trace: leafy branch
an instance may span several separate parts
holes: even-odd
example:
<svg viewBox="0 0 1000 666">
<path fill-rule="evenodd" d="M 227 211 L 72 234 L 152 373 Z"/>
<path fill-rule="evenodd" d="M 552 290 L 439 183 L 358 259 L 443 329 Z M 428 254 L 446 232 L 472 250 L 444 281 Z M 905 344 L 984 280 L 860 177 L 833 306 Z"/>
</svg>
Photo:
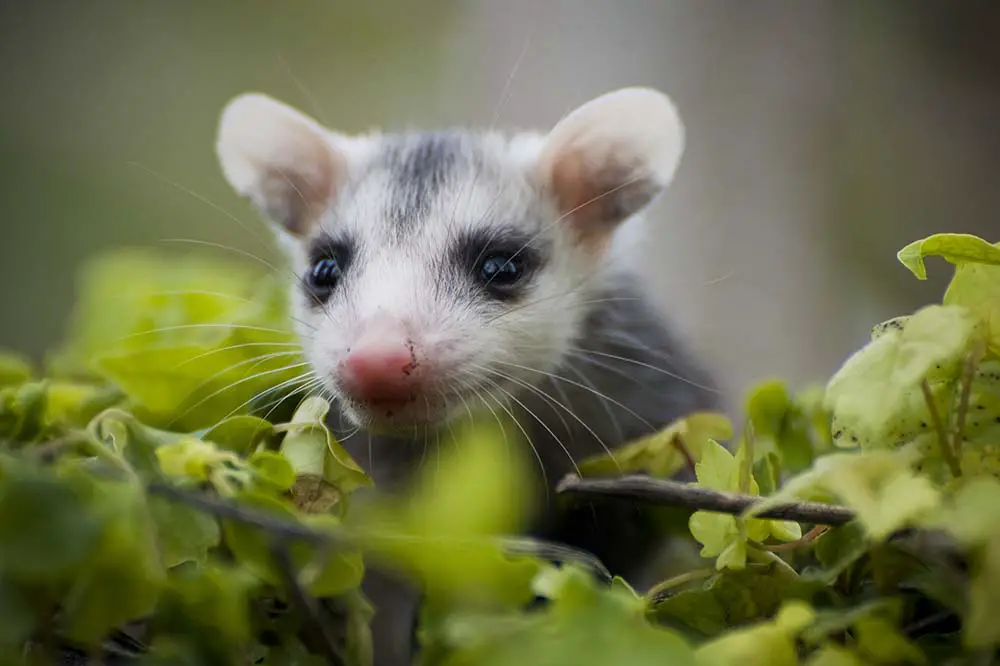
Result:
<svg viewBox="0 0 1000 666">
<path fill-rule="evenodd" d="M 527 482 L 516 460 L 518 448 L 496 433 L 466 432 L 406 497 L 355 503 L 354 490 L 375 485 L 327 427 L 329 404 L 320 397 L 302 398 L 300 349 L 288 324 L 284 286 L 217 259 L 183 261 L 131 252 L 101 261 L 86 274 L 74 331 L 43 372 L 17 356 L 0 355 L 0 544 L 0 656 L 72 654 L 75 661 L 281 666 L 371 666 L 373 609 L 360 589 L 367 566 L 386 566 L 426 594 L 417 627 L 421 666 L 521 666 L 576 665 L 785 666 L 988 663 L 1000 645 L 1000 536 L 1000 247 L 968 235 L 943 234 L 912 243 L 897 258 L 921 280 L 926 256 L 940 256 L 955 267 L 942 302 L 877 325 L 866 343 L 824 385 L 793 391 L 777 378 L 758 383 L 746 395 L 742 433 L 722 413 L 693 413 L 606 454 L 579 461 L 581 473 L 558 484 L 562 499 L 604 497 L 688 510 L 686 532 L 672 522 L 685 512 L 649 512 L 648 528 L 673 532 L 669 567 L 643 594 L 588 553 L 532 538 L 499 536 L 522 533 Z M 686 467 L 695 473 L 693 484 L 669 480 Z"/>
<path fill-rule="evenodd" d="M 739 516 L 762 501 L 760 497 L 743 494 L 719 491 L 678 482 L 639 475 L 632 475 L 606 479 L 587 479 L 572 474 L 563 478 L 557 487 L 557 493 L 633 499 L 646 503 L 729 514 Z M 857 517 L 855 513 L 847 508 L 816 503 L 799 502 L 779 505 L 757 514 L 757 518 L 783 520 L 832 526 L 844 525 Z"/>
</svg>

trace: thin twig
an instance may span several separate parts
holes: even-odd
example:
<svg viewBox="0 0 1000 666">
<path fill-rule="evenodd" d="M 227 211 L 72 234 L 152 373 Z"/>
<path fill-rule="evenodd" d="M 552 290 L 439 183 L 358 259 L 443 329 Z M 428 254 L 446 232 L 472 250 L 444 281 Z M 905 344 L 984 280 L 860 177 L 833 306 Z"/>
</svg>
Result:
<svg viewBox="0 0 1000 666">
<path fill-rule="evenodd" d="M 959 463 L 951 444 L 948 439 L 944 423 L 937 409 L 928 381 L 924 379 L 921 384 L 921 388 L 924 398 L 931 420 L 939 439 L 939 446 L 953 476 L 957 478 L 961 476 L 961 471 Z"/>
<path fill-rule="evenodd" d="M 793 550 L 810 543 L 827 531 L 830 527 L 827 525 L 817 525 L 800 538 L 796 540 L 779 544 L 767 545 L 761 545 L 762 549 L 772 552 L 785 552 Z"/>
<path fill-rule="evenodd" d="M 321 649 L 329 664 L 333 666 L 345 666 L 345 661 L 337 646 L 337 641 L 319 615 L 319 608 L 314 599 L 305 592 L 297 580 L 287 545 L 280 540 L 276 538 L 271 540 L 271 553 L 280 573 L 285 587 L 293 604 L 302 616 L 308 620 L 310 635 Z"/>
<path fill-rule="evenodd" d="M 656 584 L 648 590 L 645 596 L 648 605 L 655 605 L 671 595 L 676 588 L 684 586 L 690 583 L 703 580 L 719 573 L 715 568 L 709 567 L 707 568 L 697 569 L 680 574 Z"/>
<path fill-rule="evenodd" d="M 149 494 L 188 505 L 198 510 L 226 519 L 253 526 L 268 532 L 273 536 L 300 541 L 322 547 L 352 547 L 348 536 L 319 531 L 297 523 L 268 515 L 260 511 L 238 505 L 234 502 L 204 493 L 190 491 L 163 483 L 151 483 L 146 487 Z M 613 577 L 600 560 L 587 552 L 560 544 L 532 538 L 519 538 L 505 537 L 498 540 L 510 555 L 531 555 L 545 559 L 576 563 L 591 569 L 594 574 L 603 581 L 610 582 Z"/>
<path fill-rule="evenodd" d="M 968 355 L 965 360 L 963 372 L 960 399 L 957 409 L 956 427 L 953 436 L 951 449 L 956 459 L 956 465 L 960 471 L 961 448 L 963 443 L 964 433 L 969 407 L 970 394 L 975 372 L 982 357 L 985 352 L 985 345 L 981 340 Z"/>
<path fill-rule="evenodd" d="M 205 493 L 198 493 L 189 491 L 163 483 L 152 483 L 147 486 L 148 493 L 188 505 L 194 508 L 217 516 L 257 527 L 276 535 L 291 539 L 295 539 L 315 545 L 324 545 L 337 541 L 333 534 L 319 531 L 291 521 L 271 516 L 265 513 L 243 507 L 231 501 L 211 496 Z"/>
<path fill-rule="evenodd" d="M 574 475 L 567 475 L 557 486 L 557 492 L 635 499 L 652 504 L 674 506 L 737 515 L 761 501 L 761 497 L 716 491 L 687 484 L 639 475 L 632 475 L 609 479 L 584 479 Z M 815 503 L 785 503 L 759 514 L 754 518 L 787 520 L 833 526 L 843 525 L 856 517 L 853 511 L 844 507 Z"/>
<path fill-rule="evenodd" d="M 670 439 L 670 443 L 684 458 L 688 467 L 692 474 L 694 474 L 696 470 L 696 462 L 683 439 L 679 433 L 675 433 L 673 437 Z"/>
</svg>

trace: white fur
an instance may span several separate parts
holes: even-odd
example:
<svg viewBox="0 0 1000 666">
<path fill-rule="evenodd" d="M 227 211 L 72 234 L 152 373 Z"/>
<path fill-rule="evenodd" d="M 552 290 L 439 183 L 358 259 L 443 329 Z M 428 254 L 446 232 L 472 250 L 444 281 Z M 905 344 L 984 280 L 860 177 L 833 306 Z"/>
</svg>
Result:
<svg viewBox="0 0 1000 666">
<path fill-rule="evenodd" d="M 581 106 L 558 123 L 549 134 L 524 133 L 508 138 L 498 134 L 480 135 L 475 139 L 488 156 L 489 174 L 464 173 L 442 188 L 430 205 L 427 220 L 408 232 L 403 243 L 389 220 L 394 203 L 389 173 L 364 170 L 381 145 L 379 135 L 351 138 L 326 130 L 303 115 L 262 95 L 237 97 L 224 111 L 220 125 L 218 151 L 224 174 L 233 187 L 265 210 L 282 210 L 280 203 L 266 200 L 272 191 L 263 185 L 273 172 L 292 172 L 316 185 L 321 211 L 315 215 L 315 227 L 301 237 L 284 235 L 294 270 L 303 275 L 308 269 L 306 248 L 310 238 L 321 230 L 334 236 L 345 234 L 357 242 L 356 252 L 341 286 L 320 310 L 311 306 L 311 298 L 296 287 L 293 292 L 297 327 L 313 369 L 342 400 L 347 415 L 359 425 L 374 426 L 422 421 L 440 423 L 473 408 L 500 411 L 525 390 L 522 383 L 537 384 L 562 363 L 578 335 L 594 294 L 610 276 L 599 255 L 575 242 L 573 226 L 559 223 L 563 216 L 546 171 L 568 150 L 576 151 L 594 172 L 626 166 L 625 177 L 643 179 L 645 193 L 626 217 L 637 215 L 671 180 L 683 150 L 683 128 L 670 100 L 653 90 L 634 88 L 611 93 Z M 442 290 L 440 264 L 450 254 L 462 228 L 488 228 L 504 222 L 550 242 L 552 250 L 545 268 L 535 279 L 527 303 L 504 304 L 459 284 Z M 353 404 L 338 390 L 337 368 L 353 344 L 373 336 L 412 339 L 423 360 L 433 366 L 435 381 L 411 413 L 388 415 L 367 413 Z"/>
</svg>

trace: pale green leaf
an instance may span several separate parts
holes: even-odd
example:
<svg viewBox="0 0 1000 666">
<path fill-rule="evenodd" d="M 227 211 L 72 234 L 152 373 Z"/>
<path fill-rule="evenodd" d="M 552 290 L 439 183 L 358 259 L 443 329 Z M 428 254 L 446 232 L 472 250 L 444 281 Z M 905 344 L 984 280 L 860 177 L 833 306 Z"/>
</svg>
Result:
<svg viewBox="0 0 1000 666">
<path fill-rule="evenodd" d="M 933 369 L 947 367 L 956 373 L 976 339 L 983 334 L 980 324 L 966 308 L 934 305 L 923 308 L 910 319 L 903 330 L 887 332 L 851 356 L 828 383 L 825 400 L 837 420 L 835 428 L 848 429 L 870 447 L 885 448 L 897 442 L 886 440 L 900 419 L 912 418 L 915 412 L 925 424 L 929 420 L 919 408 L 925 404 L 919 387 Z"/>
<path fill-rule="evenodd" d="M 866 663 L 856 654 L 848 649 L 835 644 L 828 644 L 810 656 L 806 662 L 805 666 L 865 666 Z"/>
<path fill-rule="evenodd" d="M 16 386 L 27 382 L 33 377 L 33 369 L 31 363 L 23 356 L 9 352 L 4 352 L 0 351 L 0 387 L 11 386 Z"/>
<path fill-rule="evenodd" d="M 1000 624 L 997 620 L 997 609 L 1000 605 L 1000 537 L 995 531 L 981 548 L 974 549 L 969 591 L 968 608 L 964 619 L 963 634 L 963 643 L 971 649 L 995 648 L 1000 645 Z"/>
<path fill-rule="evenodd" d="M 701 460 L 703 450 L 708 440 L 727 441 L 733 437 L 732 424 L 725 415 L 712 412 L 694 412 L 672 423 L 662 430 L 628 443 L 609 454 L 603 454 L 591 457 L 579 462 L 580 473 L 584 476 L 615 476 L 625 473 L 642 473 L 661 478 L 671 477 L 688 462 L 685 452 L 695 461 Z"/>
<path fill-rule="evenodd" d="M 980 238 L 969 234 L 945 233 L 930 236 L 909 244 L 897 253 L 897 259 L 919 279 L 926 279 L 926 269 L 923 258 L 930 256 L 939 256 L 956 265 L 970 264 L 981 264 L 1000 265 L 1000 249 Z"/>
<path fill-rule="evenodd" d="M 705 666 L 719 666 L 731 664 L 735 666 L 796 666 L 798 660 L 794 637 L 814 619 L 814 613 L 805 603 L 791 600 L 782 607 L 773 622 L 761 622 L 749 627 L 736 629 L 700 646 L 696 652 L 699 663 Z"/>
<path fill-rule="evenodd" d="M 945 305 L 960 306 L 967 308 L 979 317 L 988 331 L 988 344 L 990 352 L 995 356 L 1000 355 L 1000 266 L 994 265 L 970 264 L 958 266 L 942 300 Z M 1000 254 L 1000 246 L 995 251 Z"/>
<path fill-rule="evenodd" d="M 927 478 L 913 473 L 910 460 L 898 452 L 878 451 L 861 454 L 833 454 L 819 458 L 810 470 L 790 480 L 782 490 L 751 507 L 744 515 L 749 517 L 786 502 L 802 499 L 814 499 L 818 494 L 831 495 L 856 512 L 858 520 L 873 539 L 883 539 L 895 530 L 908 526 L 926 517 L 940 505 L 941 499 L 940 493 Z"/>
</svg>

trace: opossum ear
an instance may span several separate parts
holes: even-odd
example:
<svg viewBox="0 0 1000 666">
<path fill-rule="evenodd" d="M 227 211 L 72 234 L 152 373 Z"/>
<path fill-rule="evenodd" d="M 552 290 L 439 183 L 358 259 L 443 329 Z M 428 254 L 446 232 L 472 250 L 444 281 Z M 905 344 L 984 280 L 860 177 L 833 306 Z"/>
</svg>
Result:
<svg viewBox="0 0 1000 666">
<path fill-rule="evenodd" d="M 263 94 L 249 92 L 230 101 L 222 112 L 218 128 L 216 150 L 224 176 L 238 193 L 250 199 L 264 217 L 296 238 L 307 236 L 325 209 L 334 199 L 347 171 L 347 157 L 337 146 L 337 137 L 300 112 Z"/>
<path fill-rule="evenodd" d="M 684 128 L 676 108 L 666 95 L 650 88 L 632 87 L 610 92 L 581 105 L 559 121 L 546 137 L 539 162 L 540 176 L 557 201 L 559 209 L 585 246 L 602 246 L 620 223 L 644 209 L 666 188 L 673 178 L 684 149 Z"/>
</svg>

